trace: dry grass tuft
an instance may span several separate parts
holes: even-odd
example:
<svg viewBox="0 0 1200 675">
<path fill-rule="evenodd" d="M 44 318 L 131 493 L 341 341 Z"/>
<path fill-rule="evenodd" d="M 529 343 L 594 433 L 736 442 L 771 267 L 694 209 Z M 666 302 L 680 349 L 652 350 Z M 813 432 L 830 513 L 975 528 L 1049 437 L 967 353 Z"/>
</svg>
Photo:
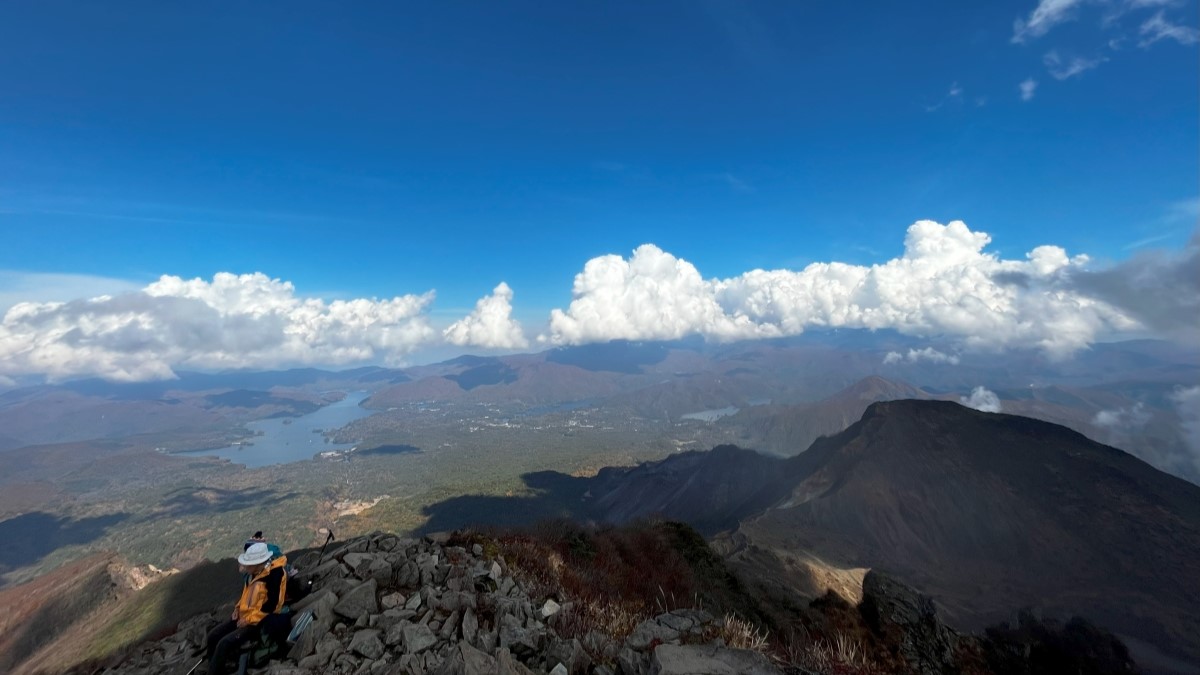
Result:
<svg viewBox="0 0 1200 675">
<path fill-rule="evenodd" d="M 828 637 L 812 641 L 792 640 L 774 652 L 774 658 L 782 665 L 833 675 L 881 675 L 892 672 L 874 660 L 859 640 L 841 632 Z"/>
<path fill-rule="evenodd" d="M 592 630 L 599 630 L 619 641 L 624 639 L 638 623 L 660 613 L 690 605 L 699 588 L 690 566 L 662 531 L 649 524 L 612 528 L 585 528 L 566 521 L 552 521 L 538 526 L 531 531 L 501 534 L 495 538 L 498 551 L 510 565 L 531 596 L 538 601 L 548 598 L 573 602 L 573 609 L 560 619 L 559 631 L 567 637 L 582 637 Z"/>
<path fill-rule="evenodd" d="M 752 650 L 761 653 L 767 653 L 770 647 L 769 636 L 765 630 L 761 630 L 752 623 L 733 614 L 726 614 L 722 622 L 718 635 L 729 647 Z"/>
</svg>

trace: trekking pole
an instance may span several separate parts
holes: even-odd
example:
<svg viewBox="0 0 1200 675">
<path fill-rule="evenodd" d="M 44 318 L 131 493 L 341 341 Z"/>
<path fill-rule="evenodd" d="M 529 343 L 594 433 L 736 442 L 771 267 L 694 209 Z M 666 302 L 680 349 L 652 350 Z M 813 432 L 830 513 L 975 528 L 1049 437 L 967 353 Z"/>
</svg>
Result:
<svg viewBox="0 0 1200 675">
<path fill-rule="evenodd" d="M 201 658 L 197 663 L 193 665 L 191 669 L 184 675 L 192 675 L 199 665 L 204 662 L 204 658 Z"/>
<path fill-rule="evenodd" d="M 331 530 L 327 530 L 327 537 L 324 543 L 320 552 L 319 558 L 318 565 L 323 561 L 323 556 L 327 546 L 330 541 L 334 540 L 334 534 Z"/>
</svg>

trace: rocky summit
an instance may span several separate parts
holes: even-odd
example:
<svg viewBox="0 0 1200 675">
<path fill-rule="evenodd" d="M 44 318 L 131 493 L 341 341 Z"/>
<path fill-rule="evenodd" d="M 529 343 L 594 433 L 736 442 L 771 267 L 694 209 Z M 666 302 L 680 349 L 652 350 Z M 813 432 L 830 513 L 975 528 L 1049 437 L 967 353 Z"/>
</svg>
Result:
<svg viewBox="0 0 1200 675">
<path fill-rule="evenodd" d="M 334 675 L 473 674 L 632 675 L 702 673 L 744 673 L 764 675 L 782 672 L 761 651 L 729 647 L 721 637 L 725 620 L 700 609 L 676 609 L 639 623 L 622 641 L 596 629 L 580 634 L 575 605 L 569 598 L 534 600 L 529 583 L 511 568 L 502 556 L 486 554 L 483 545 L 453 545 L 449 534 L 432 534 L 418 540 L 378 533 L 354 539 L 323 555 L 312 551 L 297 558 L 298 581 L 314 581 L 311 593 L 291 608 L 295 617 L 311 611 L 313 621 L 298 639 L 268 663 L 247 672 L 271 675 L 300 675 L 322 673 Z M 197 662 L 207 631 L 227 616 L 223 609 L 184 621 L 171 636 L 135 647 L 120 663 L 97 671 L 110 675 L 152 675 L 188 672 Z"/>
<path fill-rule="evenodd" d="M 682 597 L 661 590 L 653 600 L 640 590 L 635 594 L 568 591 L 545 572 L 582 575 L 613 566 L 648 579 L 664 571 L 688 575 L 661 550 L 658 561 L 633 568 L 597 553 L 605 540 L 630 542 L 654 532 L 684 532 L 698 540 L 700 536 L 680 523 L 660 522 L 640 528 L 597 532 L 589 544 L 579 530 L 565 531 L 575 553 L 526 534 L 461 532 L 410 539 L 382 533 L 355 538 L 322 555 L 314 550 L 296 556 L 300 582 L 313 581 L 313 591 L 291 608 L 294 625 L 311 616 L 307 628 L 272 653 L 256 644 L 246 671 L 252 675 L 397 675 L 427 673 L 442 675 L 883 675 L 998 675 L 1065 672 L 1122 675 L 1138 672 L 1120 640 L 1078 618 L 1064 625 L 1023 613 L 1017 625 L 1000 624 L 982 635 L 962 634 L 945 624 L 935 600 L 876 570 L 865 572 L 857 605 L 832 592 L 804 606 L 765 607 L 705 547 L 692 551 L 691 562 L 708 569 L 705 591 Z M 166 636 L 134 646 L 106 663 L 75 667 L 73 675 L 201 675 L 208 667 L 201 657 L 206 633 L 227 615 L 227 606 L 185 620 Z"/>
</svg>

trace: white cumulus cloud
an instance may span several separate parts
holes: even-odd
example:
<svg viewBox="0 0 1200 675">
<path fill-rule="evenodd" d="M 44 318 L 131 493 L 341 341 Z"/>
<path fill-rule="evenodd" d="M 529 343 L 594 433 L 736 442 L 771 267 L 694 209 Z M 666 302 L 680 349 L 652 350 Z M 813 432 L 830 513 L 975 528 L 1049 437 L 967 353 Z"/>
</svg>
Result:
<svg viewBox="0 0 1200 675">
<path fill-rule="evenodd" d="M 960 397 L 960 402 L 967 407 L 984 412 L 993 413 L 1000 413 L 1002 408 L 999 397 L 993 392 L 982 386 L 977 386 L 972 391 L 969 397 Z"/>
<path fill-rule="evenodd" d="M 473 346 L 494 349 L 516 349 L 528 347 L 529 343 L 519 322 L 511 318 L 513 291 L 506 283 L 502 282 L 493 291 L 491 295 L 481 298 L 472 313 L 446 328 L 443 334 L 446 341 L 457 346 Z"/>
<path fill-rule="evenodd" d="M 266 368 L 302 364 L 336 365 L 380 360 L 393 364 L 437 335 L 424 316 L 434 297 L 433 292 L 392 298 L 327 301 L 298 297 L 292 284 L 259 273 L 242 275 L 218 272 L 211 281 L 165 276 L 139 291 L 66 302 L 20 303 L 10 308 L 0 322 L 0 375 L 41 374 L 55 380 L 90 374 L 122 382 L 172 378 L 176 369 Z"/>
<path fill-rule="evenodd" d="M 698 335 L 716 341 L 796 335 L 811 327 L 894 329 L 910 335 L 954 337 L 966 348 L 1033 347 L 1060 358 L 1090 344 L 1101 332 L 1134 328 L 1137 324 L 1107 304 L 1058 287 L 1060 277 L 1085 264 L 1086 256 L 1069 257 L 1059 246 L 1041 246 L 1028 253 L 1025 260 L 1005 260 L 984 250 L 991 238 L 957 221 L 946 225 L 921 220 L 908 228 L 903 256 L 870 267 L 838 263 L 814 263 L 801 270 L 754 270 L 729 279 L 704 279 L 694 265 L 649 244 L 639 247 L 628 260 L 612 254 L 592 259 L 576 277 L 569 308 L 552 310 L 549 332 L 538 339 L 553 344 L 576 344 L 617 339 L 659 340 Z"/>
<path fill-rule="evenodd" d="M 758 337 L 774 337 L 782 334 L 777 327 L 758 325 L 746 316 L 730 316 L 718 302 L 713 283 L 703 279 L 691 263 L 681 260 L 651 244 L 645 244 L 636 249 L 628 261 L 614 254 L 590 259 L 574 280 L 573 300 L 567 311 L 555 309 L 551 312 L 549 341 L 556 344 L 575 344 L 616 339 L 669 340 L 697 333 L 723 340 Z"/>
<path fill-rule="evenodd" d="M 884 360 L 884 364 L 893 364 L 905 361 L 909 363 L 917 363 L 923 361 L 940 364 L 945 363 L 956 365 L 961 361 L 957 355 L 947 354 L 930 347 L 926 347 L 920 350 L 914 349 L 909 349 L 906 355 L 893 351 L 886 354 Z"/>
</svg>

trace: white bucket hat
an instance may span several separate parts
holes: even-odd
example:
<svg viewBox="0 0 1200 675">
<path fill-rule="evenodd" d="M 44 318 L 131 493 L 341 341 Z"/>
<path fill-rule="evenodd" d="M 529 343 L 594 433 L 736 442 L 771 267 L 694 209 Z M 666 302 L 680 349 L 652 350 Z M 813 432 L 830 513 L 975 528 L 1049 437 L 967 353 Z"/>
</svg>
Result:
<svg viewBox="0 0 1200 675">
<path fill-rule="evenodd" d="M 268 561 L 273 556 L 266 543 L 255 543 L 250 546 L 238 557 L 238 561 L 241 565 L 248 566 L 254 566 Z"/>
</svg>

